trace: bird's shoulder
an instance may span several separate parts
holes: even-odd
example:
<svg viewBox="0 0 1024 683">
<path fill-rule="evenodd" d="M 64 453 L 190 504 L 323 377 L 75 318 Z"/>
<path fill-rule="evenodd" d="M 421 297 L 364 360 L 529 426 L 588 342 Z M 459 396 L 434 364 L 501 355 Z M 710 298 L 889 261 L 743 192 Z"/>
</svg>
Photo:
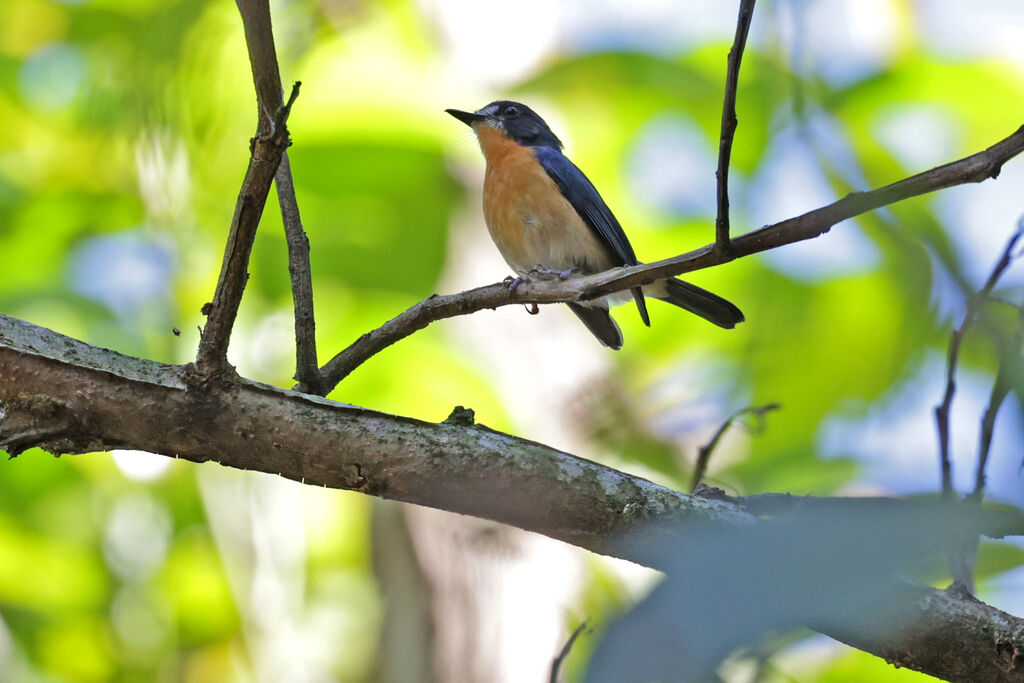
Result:
<svg viewBox="0 0 1024 683">
<path fill-rule="evenodd" d="M 533 153 L 538 162 L 555 183 L 562 194 L 599 238 L 606 244 L 621 265 L 632 265 L 637 263 L 635 254 L 618 221 L 593 184 L 581 170 L 559 150 L 549 147 L 536 147 Z"/>
</svg>

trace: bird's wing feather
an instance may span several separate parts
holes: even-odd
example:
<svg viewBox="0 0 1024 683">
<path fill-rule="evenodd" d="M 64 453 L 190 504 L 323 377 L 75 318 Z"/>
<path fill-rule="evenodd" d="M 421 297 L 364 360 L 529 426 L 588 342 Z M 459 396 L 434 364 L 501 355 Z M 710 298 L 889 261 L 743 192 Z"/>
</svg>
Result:
<svg viewBox="0 0 1024 683">
<path fill-rule="evenodd" d="M 637 261 L 635 254 L 621 226 L 589 179 L 567 158 L 558 150 L 548 147 L 535 147 L 537 160 L 556 184 L 561 192 L 588 226 L 609 249 L 618 265 L 635 265 Z"/>
<path fill-rule="evenodd" d="M 607 246 L 617 265 L 630 266 L 638 263 L 635 253 L 621 226 L 596 189 L 583 172 L 558 150 L 550 147 L 535 147 L 535 152 L 538 161 L 555 183 L 562 194 L 603 244 Z M 642 289 L 638 287 L 632 290 L 642 321 L 649 326 L 650 322 Z"/>
</svg>

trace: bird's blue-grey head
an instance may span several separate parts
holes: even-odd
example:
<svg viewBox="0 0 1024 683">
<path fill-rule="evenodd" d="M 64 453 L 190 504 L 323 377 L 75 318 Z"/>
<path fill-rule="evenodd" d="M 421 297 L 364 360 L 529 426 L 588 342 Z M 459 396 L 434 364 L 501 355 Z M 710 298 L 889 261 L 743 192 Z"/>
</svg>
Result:
<svg viewBox="0 0 1024 683">
<path fill-rule="evenodd" d="M 495 128 L 508 138 L 521 145 L 535 147 L 550 147 L 558 150 L 562 150 L 562 143 L 538 114 L 524 104 L 512 101 L 500 100 L 491 103 L 473 113 L 448 108 L 446 112 L 470 126 L 487 125 Z"/>
</svg>

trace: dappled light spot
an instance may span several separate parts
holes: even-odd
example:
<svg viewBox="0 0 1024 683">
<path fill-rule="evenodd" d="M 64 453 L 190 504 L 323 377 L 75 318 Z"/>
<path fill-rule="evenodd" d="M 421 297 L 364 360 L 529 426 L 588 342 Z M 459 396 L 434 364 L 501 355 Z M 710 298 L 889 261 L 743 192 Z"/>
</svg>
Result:
<svg viewBox="0 0 1024 683">
<path fill-rule="evenodd" d="M 891 493 L 906 494 L 935 492 L 939 483 L 938 444 L 933 411 L 942 399 L 945 367 L 945 357 L 933 352 L 904 383 L 896 386 L 875 405 L 862 411 L 834 414 L 823 423 L 818 436 L 819 449 L 826 458 L 852 457 L 863 464 L 862 481 Z M 969 491 L 973 485 L 976 462 L 979 419 L 988 400 L 992 379 L 984 374 L 960 367 L 957 378 L 957 388 L 950 419 L 951 427 L 950 450 L 953 461 L 954 487 L 960 491 Z M 1024 442 L 1024 431 L 1019 412 L 1008 405 L 1003 409 L 995 431 L 990 458 L 986 496 L 1018 505 L 1024 503 L 1019 444 Z"/>
<path fill-rule="evenodd" d="M 952 112 L 945 108 L 933 105 L 898 105 L 881 110 L 876 116 L 873 127 L 874 132 L 910 173 L 947 163 L 961 149 L 960 129 Z"/>
<path fill-rule="evenodd" d="M 715 166 L 715 152 L 708 139 L 693 122 L 680 116 L 655 119 L 645 125 L 634 141 L 628 164 L 628 182 L 631 190 L 638 199 L 650 207 L 674 216 L 714 216 L 716 209 L 714 175 L 708 171 Z M 730 180 L 735 192 L 742 193 L 741 179 L 734 171 Z"/>
<path fill-rule="evenodd" d="M 750 183 L 748 204 L 753 225 L 766 224 L 801 214 L 834 201 L 838 197 L 815 159 L 814 152 L 794 129 L 779 133 L 770 146 L 765 160 Z M 767 252 L 760 257 L 772 268 L 803 282 L 819 282 L 869 272 L 877 266 L 880 256 L 877 248 L 852 221 L 847 221 L 834 226 L 828 234 L 813 240 L 800 242 Z"/>
<path fill-rule="evenodd" d="M 146 305 L 158 302 L 166 297 L 170 283 L 174 261 L 169 249 L 135 230 L 88 238 L 72 253 L 69 271 L 70 284 L 78 293 L 102 304 L 120 315 L 130 315 Z"/>
<path fill-rule="evenodd" d="M 137 450 L 113 450 L 111 453 L 114 463 L 125 476 L 136 481 L 152 481 L 160 478 L 170 467 L 172 459 L 164 456 Z"/>
<path fill-rule="evenodd" d="M 79 93 L 86 74 L 86 65 L 79 50 L 75 47 L 64 43 L 53 43 L 40 48 L 23 62 L 19 74 L 19 86 L 22 96 L 32 105 L 41 110 L 49 112 L 61 110 L 70 105 Z"/>
<path fill-rule="evenodd" d="M 125 579 L 141 579 L 152 574 L 162 566 L 170 546 L 172 526 L 170 515 L 162 503 L 148 496 L 134 495 L 120 498 L 115 504 L 105 526 L 103 549 L 108 564 L 115 573 Z"/>
</svg>

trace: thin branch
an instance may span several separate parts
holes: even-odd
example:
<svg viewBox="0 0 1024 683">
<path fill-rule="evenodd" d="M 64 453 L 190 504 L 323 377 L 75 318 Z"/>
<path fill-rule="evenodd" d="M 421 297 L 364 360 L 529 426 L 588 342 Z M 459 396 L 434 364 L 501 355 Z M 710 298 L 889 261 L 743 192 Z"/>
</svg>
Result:
<svg viewBox="0 0 1024 683">
<path fill-rule="evenodd" d="M 1015 258 L 1014 248 L 1024 232 L 1024 219 L 1013 234 L 982 288 L 970 298 L 962 323 L 951 335 L 947 353 L 946 383 L 942 401 L 934 410 L 938 435 L 942 491 L 943 499 L 952 502 L 955 496 L 952 480 L 952 465 L 949 446 L 950 429 L 949 422 L 952 403 L 956 388 L 955 377 L 962 341 L 1003 274 Z M 973 565 L 977 549 L 977 533 L 951 534 L 947 554 L 954 583 L 971 595 L 974 590 Z M 980 499 L 991 436 L 996 415 L 1006 393 L 1000 394 L 1001 386 L 998 376 L 982 422 L 981 442 L 975 491 L 976 503 Z"/>
<path fill-rule="evenodd" d="M 736 105 L 739 71 L 756 0 L 741 0 L 734 42 L 727 59 L 727 72 L 721 124 L 718 165 L 716 173 L 717 187 L 716 248 L 727 252 L 730 245 L 730 229 L 728 183 L 729 166 L 734 136 L 737 125 Z"/>
<path fill-rule="evenodd" d="M 296 362 L 295 378 L 299 383 L 299 389 L 310 393 L 321 394 L 321 387 L 315 341 L 315 322 L 312 298 L 312 282 L 309 255 L 309 244 L 301 222 L 288 155 L 284 153 L 275 174 L 275 182 L 289 252 L 289 268 L 295 316 Z M 283 130 L 300 85 L 295 83 L 289 100 L 283 104 L 281 82 L 268 6 L 266 0 L 237 0 L 244 24 L 261 118 L 261 130 L 274 131 Z M 277 112 L 272 122 L 267 123 L 268 112 Z"/>
<path fill-rule="evenodd" d="M 294 308 L 296 348 L 296 369 L 295 378 L 299 383 L 297 390 L 318 395 L 324 395 L 317 356 L 309 241 L 302 224 L 295 192 L 288 155 L 284 153 L 275 177 L 275 181 L 289 253 L 289 269 Z"/>
<path fill-rule="evenodd" d="M 781 405 L 777 403 L 771 403 L 760 406 L 749 406 L 734 412 L 720 425 L 708 443 L 699 448 L 697 460 L 695 464 L 690 488 L 691 494 L 695 492 L 700 484 L 706 472 L 711 456 L 725 433 L 735 420 L 744 415 L 751 414 L 762 420 L 766 413 L 779 409 Z"/>
<path fill-rule="evenodd" d="M 556 658 L 552 662 L 549 679 L 550 683 L 557 683 L 559 670 L 562 664 L 570 652 L 576 640 L 586 628 L 586 621 L 584 620 L 572 633 Z"/>
<path fill-rule="evenodd" d="M 979 435 L 979 448 L 977 465 L 975 475 L 975 486 L 969 497 L 971 500 L 981 501 L 986 482 L 986 472 L 996 418 L 1001 407 L 1011 388 L 1010 376 L 1006 369 L 1006 365 L 1001 363 L 990 394 L 989 400 L 982 417 Z"/>
<path fill-rule="evenodd" d="M 935 409 L 936 424 L 938 435 L 942 489 L 943 497 L 952 498 L 954 494 L 952 482 L 952 466 L 949 450 L 949 439 L 950 433 L 949 422 L 951 406 L 956 387 L 955 378 L 961 344 L 968 329 L 974 322 L 978 313 L 991 294 L 1001 276 L 1013 261 L 1015 247 L 1024 232 L 1024 221 L 1022 221 L 1017 230 L 1010 238 L 1001 256 L 981 289 L 970 299 L 962 323 L 951 334 L 947 355 L 946 382 L 942 401 Z"/>
<path fill-rule="evenodd" d="M 491 285 L 451 295 L 434 295 L 420 302 L 378 328 L 366 333 L 322 367 L 321 372 L 325 393 L 329 393 L 337 384 L 361 364 L 387 347 L 438 320 L 518 302 L 511 300 L 507 285 L 497 283 Z"/>
<path fill-rule="evenodd" d="M 250 160 L 235 207 L 217 287 L 213 300 L 202 308 L 208 319 L 200 340 L 196 364 L 204 374 L 229 370 L 226 355 L 230 337 L 248 277 L 248 264 L 256 232 L 270 188 L 285 150 L 290 143 L 286 123 L 291 106 L 298 93 L 297 83 L 286 106 L 283 101 L 271 26 L 269 6 L 266 0 L 238 0 L 257 96 L 258 123 L 256 136 L 252 139 Z"/>
<path fill-rule="evenodd" d="M 986 481 L 986 470 L 998 411 L 1015 382 L 1019 382 L 1021 378 L 1022 362 L 1021 354 L 1024 343 L 1024 303 L 1018 307 L 1018 325 L 1008 348 L 1003 349 L 1000 359 L 996 378 L 993 384 L 988 404 L 982 417 L 979 440 L 979 451 L 975 477 L 975 486 L 969 497 L 977 502 L 981 501 Z M 1024 230 L 1024 218 L 1020 224 L 1020 230 Z"/>
<path fill-rule="evenodd" d="M 280 74 L 273 35 L 271 17 L 268 0 L 235 0 L 241 16 L 257 100 L 259 120 L 259 133 L 263 136 L 273 135 L 278 113 L 283 111 L 285 120 L 294 97 L 289 100 L 288 106 L 283 108 L 284 102 Z"/>
<path fill-rule="evenodd" d="M 987 477 L 986 472 L 996 417 L 1001 406 L 1009 392 L 1017 384 L 1019 391 L 1021 382 L 1024 377 L 1024 359 L 1021 355 L 1024 342 L 1024 303 L 1018 307 L 1018 325 L 1009 347 L 1004 349 L 1001 355 L 996 378 L 982 420 L 979 439 L 979 453 L 975 477 L 975 486 L 969 498 L 977 502 L 981 501 Z"/>
<path fill-rule="evenodd" d="M 997 177 L 1004 163 L 1024 151 L 1024 125 L 1014 133 L 983 151 L 871 191 L 852 193 L 829 205 L 743 235 L 732 240 L 732 255 L 716 254 L 713 244 L 661 261 L 608 271 L 581 279 L 576 283 L 584 288 L 578 298 L 588 300 L 634 287 L 649 284 L 664 278 L 723 264 L 735 259 L 819 236 L 829 231 L 836 224 L 861 214 L 913 197 L 958 185 L 982 181 Z M 533 287 L 521 286 L 519 292 L 527 296 L 533 293 Z M 538 289 L 547 293 L 550 286 Z"/>
<path fill-rule="evenodd" d="M 732 239 L 729 255 L 716 250 L 714 244 L 664 260 L 562 281 L 525 281 L 518 287 L 513 298 L 506 285 L 495 284 L 449 295 L 434 295 L 410 308 L 381 327 L 365 334 L 322 368 L 325 390 L 329 391 L 355 368 L 380 351 L 437 320 L 513 304 L 544 304 L 569 301 L 584 301 L 651 283 L 664 278 L 723 264 L 742 257 L 819 236 L 841 221 L 908 198 L 953 186 L 996 177 L 1005 162 L 1024 151 L 1024 125 L 1010 136 L 983 151 L 872 191 L 851 194 L 829 205 Z"/>
</svg>

